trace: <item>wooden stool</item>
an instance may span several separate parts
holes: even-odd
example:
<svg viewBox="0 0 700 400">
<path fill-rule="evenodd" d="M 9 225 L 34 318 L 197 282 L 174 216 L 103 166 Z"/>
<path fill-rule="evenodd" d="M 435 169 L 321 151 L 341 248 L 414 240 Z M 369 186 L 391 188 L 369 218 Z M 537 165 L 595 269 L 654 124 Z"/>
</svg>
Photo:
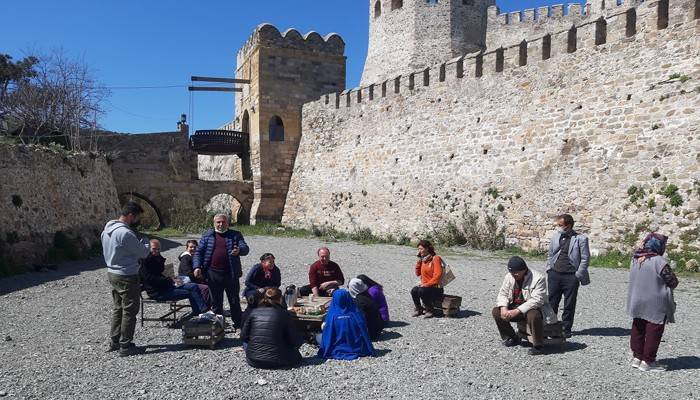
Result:
<svg viewBox="0 0 700 400">
<path fill-rule="evenodd" d="M 441 309 L 443 313 L 446 317 L 453 318 L 457 317 L 459 314 L 462 301 L 462 298 L 458 296 L 448 295 L 444 295 L 442 299 L 439 300 L 434 303 L 433 307 L 437 309 Z"/>
<path fill-rule="evenodd" d="M 543 345 L 564 345 L 566 342 L 563 325 L 561 321 L 551 324 L 544 324 L 543 335 Z M 532 343 L 532 338 L 530 330 L 526 322 L 524 321 L 517 322 L 518 332 L 518 336 L 522 339 L 527 340 Z"/>
<path fill-rule="evenodd" d="M 192 346 L 207 346 L 213 350 L 216 346 L 225 336 L 224 329 L 218 324 L 214 322 L 208 323 L 200 323 L 193 321 L 187 321 L 183 326 L 183 343 Z"/>
</svg>

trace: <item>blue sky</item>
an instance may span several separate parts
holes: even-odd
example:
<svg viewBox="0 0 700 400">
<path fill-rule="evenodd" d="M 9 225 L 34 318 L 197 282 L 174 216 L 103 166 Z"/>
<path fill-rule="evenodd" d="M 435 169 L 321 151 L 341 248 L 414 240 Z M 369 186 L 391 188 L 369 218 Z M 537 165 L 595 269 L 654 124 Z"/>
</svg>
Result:
<svg viewBox="0 0 700 400">
<path fill-rule="evenodd" d="M 204 1 L 160 0 L 23 0 L 1 0 L 0 51 L 19 58 L 35 49 L 46 52 L 59 48 L 72 57 L 81 59 L 89 65 L 97 79 L 108 87 L 161 86 L 182 86 L 173 88 L 128 90 L 114 88 L 106 106 L 109 111 L 101 120 L 102 126 L 110 130 L 133 133 L 165 131 L 173 130 L 181 113 L 189 113 L 191 97 L 185 87 L 191 75 L 233 77 L 236 52 L 260 22 L 270 22 L 282 30 L 292 27 L 304 33 L 313 29 L 323 35 L 336 31 L 345 39 L 348 62 L 348 87 L 356 86 L 360 78 L 367 49 L 368 13 L 369 7 L 366 0 L 218 0 Z M 192 99 L 193 108 L 192 129 L 208 129 L 215 128 L 230 120 L 233 114 L 233 97 L 231 93 L 196 93 Z M 518 10 L 563 2 L 548 0 L 504 0 L 497 2 L 502 11 Z"/>
</svg>

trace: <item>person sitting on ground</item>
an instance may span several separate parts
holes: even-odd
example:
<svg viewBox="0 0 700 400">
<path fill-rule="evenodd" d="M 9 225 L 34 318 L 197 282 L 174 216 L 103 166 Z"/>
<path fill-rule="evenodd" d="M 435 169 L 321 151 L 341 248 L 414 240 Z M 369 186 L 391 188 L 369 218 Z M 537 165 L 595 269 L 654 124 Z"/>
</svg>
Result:
<svg viewBox="0 0 700 400">
<path fill-rule="evenodd" d="M 161 246 L 160 242 L 153 238 L 150 242 L 150 254 L 143 260 L 139 271 L 142 287 L 147 293 L 150 298 L 157 301 L 171 301 L 176 300 L 189 299 L 192 311 L 190 316 L 195 316 L 208 310 L 208 308 L 199 290 L 197 284 L 180 282 L 175 278 L 169 278 L 164 275 L 166 259 L 160 254 Z"/>
<path fill-rule="evenodd" d="M 321 247 L 317 252 L 319 260 L 312 264 L 309 270 L 309 285 L 300 288 L 300 296 L 307 296 L 312 293 L 317 297 L 331 297 L 334 291 L 344 285 L 344 276 L 339 265 L 330 260 L 330 250 L 325 247 Z"/>
<path fill-rule="evenodd" d="M 384 327 L 385 323 L 380 314 L 378 306 L 369 294 L 367 285 L 361 280 L 353 277 L 348 284 L 348 291 L 354 299 L 358 308 L 363 314 L 367 323 L 368 332 L 372 340 L 377 340 L 381 334 Z"/>
<path fill-rule="evenodd" d="M 365 275 L 359 275 L 357 278 L 361 280 L 368 288 L 367 292 L 374 301 L 378 307 L 380 315 L 384 322 L 390 322 L 389 310 L 387 302 L 384 294 L 382 285 L 381 285 L 367 276 Z"/>
<path fill-rule="evenodd" d="M 251 295 L 246 297 L 247 306 L 245 311 L 242 313 L 241 324 L 243 325 L 250 315 L 254 309 L 259 306 L 264 297 L 264 290 L 255 290 Z"/>
<path fill-rule="evenodd" d="M 253 309 L 243 326 L 240 337 L 246 344 L 246 360 L 251 367 L 265 369 L 272 369 L 293 367 L 301 363 L 302 359 L 299 349 L 303 343 L 303 338 L 297 330 L 289 313 L 281 306 L 282 292 L 277 288 L 266 289 L 259 307 Z"/>
<path fill-rule="evenodd" d="M 260 257 L 260 263 L 254 265 L 246 276 L 245 283 L 244 295 L 246 298 L 252 295 L 257 291 L 261 289 L 274 288 L 279 288 L 281 285 L 281 274 L 280 269 L 276 266 L 274 254 L 266 253 Z"/>
<path fill-rule="evenodd" d="M 644 238 L 641 248 L 636 251 L 631 262 L 627 306 L 627 313 L 633 320 L 630 342 L 630 346 L 633 353 L 632 366 L 645 372 L 652 371 L 657 372 L 666 370 L 666 366 L 657 363 L 656 359 L 658 350 L 666 324 L 675 322 L 674 315 L 675 307 L 673 291 L 679 284 L 678 280 L 667 261 L 663 256 L 666 247 L 667 237 L 657 233 L 651 233 Z"/>
<path fill-rule="evenodd" d="M 200 278 L 194 277 L 193 260 L 198 243 L 196 240 L 188 240 L 186 243 L 186 249 L 179 257 L 178 276 L 187 276 L 190 280 L 190 282 L 198 285 L 201 294 L 207 304 L 208 307 L 211 307 L 209 289 L 206 280 L 203 276 Z"/>
<path fill-rule="evenodd" d="M 421 240 L 418 245 L 418 259 L 416 263 L 415 270 L 416 276 L 420 277 L 420 284 L 411 290 L 411 294 L 415 307 L 415 311 L 412 317 L 418 317 L 425 314 L 425 318 L 431 318 L 442 315 L 442 310 L 435 307 L 435 303 L 441 300 L 444 295 L 444 290 L 440 285 L 443 272 L 441 257 L 436 255 L 435 250 L 431 242 L 425 240 Z"/>
<path fill-rule="evenodd" d="M 333 294 L 331 304 L 325 319 L 320 336 L 320 345 L 318 356 L 324 359 L 353 360 L 362 357 L 375 356 L 376 354 L 369 335 L 366 320 L 348 291 L 344 289 L 338 289 Z"/>
<path fill-rule="evenodd" d="M 543 353 L 543 342 L 544 322 L 542 317 L 541 308 L 548 302 L 547 295 L 546 280 L 543 274 L 530 269 L 522 258 L 516 256 L 511 258 L 508 263 L 508 272 L 505 277 L 497 297 L 496 307 L 491 312 L 506 347 L 512 347 L 520 344 L 520 338 L 511 326 L 511 322 L 517 322 L 526 321 L 532 337 L 533 347 L 527 352 L 531 355 L 538 355 Z"/>
</svg>

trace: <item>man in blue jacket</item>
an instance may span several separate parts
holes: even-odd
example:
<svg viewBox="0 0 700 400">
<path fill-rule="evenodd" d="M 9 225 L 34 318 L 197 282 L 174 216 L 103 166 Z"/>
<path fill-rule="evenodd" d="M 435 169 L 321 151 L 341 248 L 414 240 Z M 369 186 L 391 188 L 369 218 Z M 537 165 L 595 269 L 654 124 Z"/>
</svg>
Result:
<svg viewBox="0 0 700 400">
<path fill-rule="evenodd" d="M 240 258 L 249 254 L 249 248 L 240 232 L 229 229 L 228 216 L 218 213 L 213 220 L 215 228 L 204 233 L 195 252 L 193 262 L 194 274 L 196 278 L 201 279 L 206 276 L 208 281 L 213 313 L 223 315 L 223 296 L 225 291 L 229 304 L 234 328 L 240 329 L 241 319 L 241 311 L 239 295 L 240 289 L 240 284 L 239 280 L 242 276 L 242 268 Z"/>
<path fill-rule="evenodd" d="M 588 285 L 590 281 L 588 270 L 590 255 L 588 237 L 573 230 L 574 220 L 572 216 L 567 214 L 563 214 L 555 218 L 558 228 L 551 241 L 548 256 L 548 260 L 546 268 L 548 281 L 549 302 L 555 313 L 558 311 L 562 296 L 564 297 L 564 306 L 562 316 L 562 321 L 566 337 L 571 337 L 579 285 Z"/>
</svg>

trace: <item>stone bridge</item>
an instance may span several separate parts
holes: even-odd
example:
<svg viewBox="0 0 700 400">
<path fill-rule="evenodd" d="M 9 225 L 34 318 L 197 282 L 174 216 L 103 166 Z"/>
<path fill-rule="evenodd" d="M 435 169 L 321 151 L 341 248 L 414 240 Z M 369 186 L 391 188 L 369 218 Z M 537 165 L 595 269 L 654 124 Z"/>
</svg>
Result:
<svg viewBox="0 0 700 400">
<path fill-rule="evenodd" d="M 161 226 L 169 226 L 175 211 L 182 212 L 189 210 L 202 210 L 215 195 L 226 194 L 232 196 L 240 203 L 240 211 L 237 216 L 239 223 L 249 223 L 251 209 L 253 202 L 253 183 L 249 181 L 203 181 L 198 179 L 197 168 L 197 154 L 188 149 L 188 127 L 183 124 L 181 131 L 143 134 L 116 134 L 100 135 L 98 142 L 98 148 L 109 155 L 114 179 L 118 194 L 121 200 L 131 197 L 138 198 L 152 207 L 157 215 Z"/>
</svg>

